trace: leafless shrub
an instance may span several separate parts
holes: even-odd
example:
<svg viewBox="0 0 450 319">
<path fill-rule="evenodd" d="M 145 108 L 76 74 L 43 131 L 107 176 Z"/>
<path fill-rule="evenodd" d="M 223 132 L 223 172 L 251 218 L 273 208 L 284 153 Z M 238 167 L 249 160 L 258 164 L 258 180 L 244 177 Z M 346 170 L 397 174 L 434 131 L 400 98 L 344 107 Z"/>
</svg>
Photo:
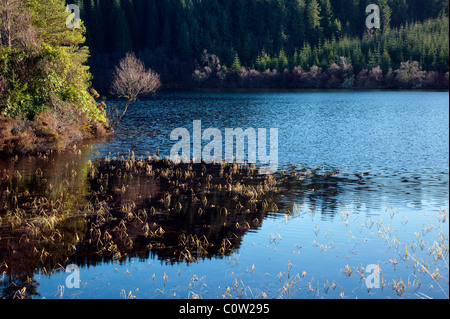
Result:
<svg viewBox="0 0 450 319">
<path fill-rule="evenodd" d="M 428 88 L 432 88 L 436 87 L 440 85 L 440 76 L 439 72 L 435 71 L 430 71 L 426 73 L 424 80 L 424 85 Z"/>
<path fill-rule="evenodd" d="M 301 79 L 303 72 L 303 70 L 301 66 L 298 66 L 294 67 L 294 68 L 292 72 L 294 75 L 295 76 L 299 79 Z"/>
<path fill-rule="evenodd" d="M 153 93 L 161 87 L 160 75 L 150 69 L 146 70 L 144 63 L 138 59 L 134 53 L 127 53 L 126 57 L 120 61 L 118 66 L 115 71 L 112 86 L 112 92 L 120 97 L 122 97 L 133 100 L 137 99 L 141 95 Z"/>
<path fill-rule="evenodd" d="M 409 61 L 401 63 L 401 68 L 395 71 L 396 80 L 400 83 L 405 86 L 412 87 L 416 87 L 421 86 L 426 72 L 422 70 L 421 66 L 420 66 L 419 62 L 409 60 Z"/>
<path fill-rule="evenodd" d="M 202 85 L 206 84 L 218 87 L 222 86 L 222 85 L 226 78 L 226 73 L 222 67 L 220 59 L 216 55 L 208 53 L 207 50 L 204 50 L 201 60 L 201 64 L 197 67 L 192 75 L 192 78 L 197 84 Z"/>
<path fill-rule="evenodd" d="M 120 122 L 122 118 L 125 114 L 131 102 L 135 100 L 140 96 L 156 92 L 161 86 L 160 75 L 155 72 L 151 69 L 146 69 L 144 63 L 138 59 L 134 53 L 127 53 L 126 57 L 120 61 L 114 73 L 113 80 L 111 88 L 111 92 L 119 97 L 126 98 L 127 102 L 124 111 L 115 123 L 110 126 L 115 128 Z"/>
<path fill-rule="evenodd" d="M 369 73 L 369 80 L 373 82 L 377 85 L 381 84 L 383 81 L 383 71 L 380 66 L 376 66 L 372 68 Z"/>
<path fill-rule="evenodd" d="M 360 72 L 358 73 L 356 82 L 356 86 L 360 88 L 371 89 L 379 88 L 383 86 L 385 82 L 385 77 L 383 76 L 383 72 L 380 66 L 374 66 L 370 71 L 366 69 L 364 69 Z"/>
<path fill-rule="evenodd" d="M 310 69 L 310 71 L 306 73 L 306 72 L 302 73 L 302 79 L 307 87 L 313 88 L 317 88 L 321 87 L 324 76 L 322 68 L 319 67 L 315 65 L 313 65 Z"/>
<path fill-rule="evenodd" d="M 340 57 L 339 62 L 337 63 L 333 63 L 324 74 L 324 76 L 326 79 L 326 86 L 330 88 L 336 88 L 341 87 L 344 81 L 348 80 L 345 85 L 347 86 L 351 84 L 349 80 L 353 74 L 353 69 L 352 65 L 348 62 L 346 57 Z"/>
<path fill-rule="evenodd" d="M 335 63 L 333 63 L 329 68 L 327 71 L 327 86 L 332 88 L 336 88 L 337 87 L 342 83 L 343 79 L 343 73 L 340 67 Z"/>
</svg>

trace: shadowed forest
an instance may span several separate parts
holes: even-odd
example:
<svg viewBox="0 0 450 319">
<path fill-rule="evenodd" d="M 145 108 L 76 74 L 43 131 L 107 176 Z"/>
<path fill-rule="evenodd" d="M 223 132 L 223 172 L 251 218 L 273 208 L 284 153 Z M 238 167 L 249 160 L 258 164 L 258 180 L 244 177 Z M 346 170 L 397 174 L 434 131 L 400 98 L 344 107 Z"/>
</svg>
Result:
<svg viewBox="0 0 450 319">
<path fill-rule="evenodd" d="M 108 89 L 115 63 L 129 51 L 134 51 L 147 65 L 161 74 L 165 87 L 227 87 L 258 88 L 262 87 L 291 88 L 448 88 L 448 61 L 449 57 L 448 26 L 448 1 L 364 0 L 264 0 L 226 1 L 174 0 L 161 1 L 153 0 L 75 0 L 81 9 L 81 17 L 87 29 L 87 42 L 92 54 L 89 63 L 95 78 L 94 82 L 96 89 Z M 366 26 L 366 6 L 373 3 L 380 7 L 381 29 L 368 30 Z"/>
</svg>

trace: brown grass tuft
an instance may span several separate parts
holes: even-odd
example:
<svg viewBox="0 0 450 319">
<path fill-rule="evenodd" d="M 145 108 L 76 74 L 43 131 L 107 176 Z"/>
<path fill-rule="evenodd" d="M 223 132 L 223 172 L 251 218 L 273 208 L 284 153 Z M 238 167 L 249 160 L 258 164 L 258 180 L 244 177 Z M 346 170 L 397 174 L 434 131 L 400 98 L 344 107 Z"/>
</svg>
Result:
<svg viewBox="0 0 450 319">
<path fill-rule="evenodd" d="M 107 132 L 106 123 L 96 122 L 88 125 L 87 120 L 81 116 L 75 121 L 70 121 L 63 117 L 59 117 L 50 112 L 45 112 L 38 115 L 31 121 L 19 119 L 15 119 L 0 115 L 0 153 L 9 155 L 20 154 L 26 154 L 44 152 L 51 150 L 62 150 L 84 139 L 88 138 L 104 136 Z"/>
</svg>

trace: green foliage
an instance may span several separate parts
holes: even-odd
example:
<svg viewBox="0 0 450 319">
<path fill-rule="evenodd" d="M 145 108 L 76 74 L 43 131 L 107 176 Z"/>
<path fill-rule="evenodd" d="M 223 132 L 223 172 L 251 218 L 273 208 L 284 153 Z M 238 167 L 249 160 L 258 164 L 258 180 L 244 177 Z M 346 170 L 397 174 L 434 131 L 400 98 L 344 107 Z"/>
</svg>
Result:
<svg viewBox="0 0 450 319">
<path fill-rule="evenodd" d="M 238 54 L 236 54 L 232 65 L 231 68 L 231 70 L 235 72 L 239 72 L 241 69 L 241 64 Z"/>
<path fill-rule="evenodd" d="M 65 23 L 69 13 L 66 12 L 65 0 L 23 0 L 26 1 L 28 10 L 32 17 L 33 25 L 38 28 L 39 38 L 44 42 L 51 45 L 79 45 L 85 42 L 85 38 L 84 35 L 86 31 L 83 22 L 80 27 L 71 29 L 67 28 Z"/>
<path fill-rule="evenodd" d="M 307 26 L 309 30 L 310 33 L 309 40 L 314 43 L 318 43 L 322 38 L 323 34 L 322 33 L 323 29 L 321 25 L 322 16 L 321 15 L 321 8 L 317 0 L 310 0 L 307 9 L 307 21 L 308 25 Z"/>
<path fill-rule="evenodd" d="M 390 68 L 399 68 L 402 62 L 413 60 L 421 61 L 421 65 L 424 70 L 446 72 L 448 71 L 449 48 L 449 20 L 446 16 L 437 19 L 429 20 L 422 23 L 415 23 L 395 29 L 391 29 L 389 33 L 379 33 L 370 37 L 365 36 L 362 40 L 358 38 L 345 36 L 336 41 L 326 41 L 313 47 L 306 43 L 301 49 L 297 49 L 292 56 L 295 66 L 300 66 L 304 69 L 308 69 L 315 64 L 326 69 L 341 56 L 349 58 L 357 72 L 365 68 L 371 68 L 379 64 L 386 74 Z M 270 65 L 270 61 L 278 60 L 278 56 L 264 56 L 265 65 Z M 262 63 L 264 54 L 260 53 L 257 65 Z"/>
<path fill-rule="evenodd" d="M 341 56 L 349 57 L 357 71 L 381 63 L 385 72 L 391 67 L 399 67 L 402 62 L 411 59 L 420 61 L 424 70 L 448 71 L 448 1 L 434 0 L 425 2 L 421 0 L 379 0 L 375 2 L 380 6 L 382 28 L 369 37 L 364 27 L 366 16 L 364 8 L 374 1 L 364 0 L 249 0 L 245 1 L 195 0 L 76 0 L 82 8 L 82 16 L 86 20 L 88 44 L 94 54 L 103 53 L 121 57 L 128 51 L 143 52 L 153 51 L 164 52 L 165 56 L 178 58 L 193 65 L 193 61 L 199 61 L 205 49 L 219 57 L 224 65 L 232 67 L 237 53 L 241 67 L 261 69 L 283 69 L 287 58 L 289 69 L 299 65 L 307 69 L 316 63 L 326 69 Z M 158 64 L 154 62 L 151 66 L 157 68 Z M 161 73 L 165 67 L 160 66 Z M 281 51 L 285 56 L 280 56 Z"/>
<path fill-rule="evenodd" d="M 38 114 L 47 110 L 61 114 L 72 114 L 74 120 L 84 115 L 88 121 L 105 121 L 105 113 L 98 108 L 94 98 L 89 94 L 88 90 L 92 76 L 85 64 L 89 56 L 88 48 L 78 46 L 84 42 L 84 27 L 77 29 L 70 29 L 65 26 L 67 14 L 64 2 L 59 0 L 47 0 L 43 1 L 27 0 L 26 10 L 31 15 L 33 24 L 37 29 L 37 44 L 33 47 L 23 47 L 19 45 L 11 47 L 0 47 L 0 78 L 5 80 L 9 89 L 0 96 L 0 111 L 6 115 L 13 117 L 19 116 L 32 119 Z"/>
</svg>

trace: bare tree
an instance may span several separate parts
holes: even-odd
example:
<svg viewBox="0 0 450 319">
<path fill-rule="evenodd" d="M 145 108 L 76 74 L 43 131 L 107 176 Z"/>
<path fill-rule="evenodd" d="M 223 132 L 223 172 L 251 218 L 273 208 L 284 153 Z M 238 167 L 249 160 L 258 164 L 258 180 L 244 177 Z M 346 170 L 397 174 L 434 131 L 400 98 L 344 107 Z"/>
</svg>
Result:
<svg viewBox="0 0 450 319">
<path fill-rule="evenodd" d="M 132 101 L 135 101 L 139 96 L 153 93 L 160 89 L 161 86 L 160 75 L 151 69 L 146 69 L 144 63 L 138 59 L 134 53 L 127 53 L 126 57 L 120 61 L 114 73 L 111 91 L 114 94 L 122 98 L 126 98 L 127 102 L 123 112 L 115 123 L 111 125 L 112 128 L 117 126 L 127 111 Z"/>
<path fill-rule="evenodd" d="M 407 87 L 421 86 L 426 73 L 427 72 L 423 71 L 418 61 L 413 61 L 409 60 L 401 63 L 400 69 L 396 70 L 396 78 L 399 82 Z"/>
</svg>

